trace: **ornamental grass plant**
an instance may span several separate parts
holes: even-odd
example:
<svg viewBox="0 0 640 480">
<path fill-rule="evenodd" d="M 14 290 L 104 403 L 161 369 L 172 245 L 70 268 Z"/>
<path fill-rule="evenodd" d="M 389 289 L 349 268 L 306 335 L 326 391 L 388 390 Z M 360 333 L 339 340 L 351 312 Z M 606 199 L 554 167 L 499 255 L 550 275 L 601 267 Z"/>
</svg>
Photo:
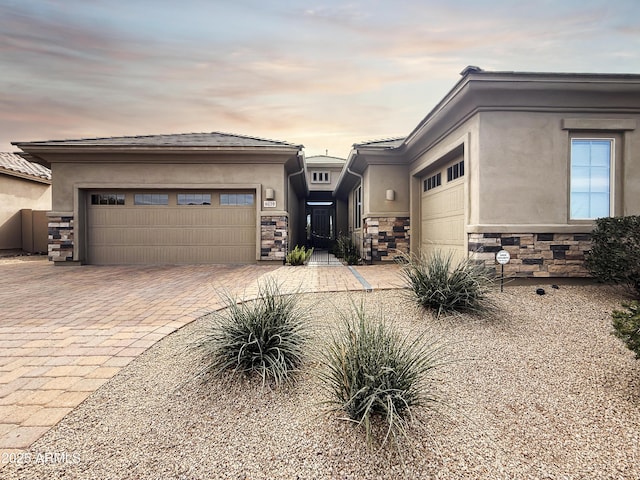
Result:
<svg viewBox="0 0 640 480">
<path fill-rule="evenodd" d="M 303 246 L 296 245 L 293 250 L 288 253 L 286 257 L 286 262 L 292 266 L 300 266 L 305 264 L 311 257 L 313 253 L 314 248 L 307 249 Z"/>
<path fill-rule="evenodd" d="M 259 285 L 258 297 L 255 301 L 241 302 L 231 295 L 225 294 L 226 308 L 212 314 L 214 319 L 208 331 L 194 346 L 203 352 L 206 363 L 200 374 L 210 373 L 216 375 L 221 375 L 227 372 L 244 375 L 258 375 L 262 380 L 263 386 L 268 382 L 272 382 L 277 386 L 289 381 L 302 364 L 309 335 L 308 310 L 299 307 L 300 293 L 283 295 L 278 285 L 272 280 Z"/>
<path fill-rule="evenodd" d="M 429 254 L 415 255 L 401 257 L 401 276 L 409 288 L 409 297 L 423 308 L 435 311 L 437 316 L 454 312 L 478 314 L 482 313 L 492 306 L 487 294 L 495 281 L 495 274 L 484 266 L 467 257 L 455 263 L 452 256 L 437 250 Z"/>
<path fill-rule="evenodd" d="M 340 327 L 332 332 L 327 346 L 321 353 L 321 368 L 319 377 L 327 393 L 330 410 L 346 413 L 345 419 L 363 428 L 369 445 L 375 440 L 379 442 L 381 447 L 390 439 L 396 441 L 408 435 L 408 429 L 415 408 L 434 406 L 437 400 L 430 386 L 430 375 L 434 369 L 443 364 L 439 342 L 430 341 L 425 334 L 414 336 L 402 333 L 381 315 L 372 317 L 366 313 L 363 302 L 358 305 L 354 303 L 352 312 L 340 315 Z"/>
<path fill-rule="evenodd" d="M 336 257 L 344 260 L 349 265 L 358 265 L 361 260 L 360 252 L 359 248 L 350 236 L 342 234 L 341 233 L 335 243 L 334 253 Z"/>
</svg>

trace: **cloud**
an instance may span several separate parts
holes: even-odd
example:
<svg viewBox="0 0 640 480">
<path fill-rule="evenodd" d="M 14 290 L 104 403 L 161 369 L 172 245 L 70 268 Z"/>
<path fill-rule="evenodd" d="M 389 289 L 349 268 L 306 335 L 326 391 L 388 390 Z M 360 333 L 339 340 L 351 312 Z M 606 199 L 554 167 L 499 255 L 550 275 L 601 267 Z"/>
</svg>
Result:
<svg viewBox="0 0 640 480">
<path fill-rule="evenodd" d="M 114 35 L 100 25 L 75 23 L 73 17 L 66 17 L 61 9 L 54 9 L 46 15 L 33 13 L 26 9 L 4 7 L 0 16 L 0 51 L 4 57 L 11 58 L 15 55 L 20 57 L 33 69 L 42 69 L 41 61 L 45 61 L 47 67 L 56 66 L 60 69 L 74 68 L 75 64 L 94 69 L 117 62 L 142 61 L 149 56 L 131 49 L 132 42 Z"/>
<path fill-rule="evenodd" d="M 310 2 L 239 0 L 232 2 L 191 1 L 188 5 L 160 0 L 152 3 L 97 0 L 23 0 L 0 6 L 0 117 L 0 141 L 95 135 L 117 135 L 219 130 L 273 137 L 313 146 L 346 140 L 346 145 L 372 138 L 407 134 L 457 81 L 459 72 L 468 64 L 504 70 L 581 70 L 616 71 L 637 69 L 638 33 L 631 10 L 639 11 L 634 1 L 615 9 L 603 1 L 563 2 L 461 1 L 437 2 L 361 0 Z"/>
</svg>

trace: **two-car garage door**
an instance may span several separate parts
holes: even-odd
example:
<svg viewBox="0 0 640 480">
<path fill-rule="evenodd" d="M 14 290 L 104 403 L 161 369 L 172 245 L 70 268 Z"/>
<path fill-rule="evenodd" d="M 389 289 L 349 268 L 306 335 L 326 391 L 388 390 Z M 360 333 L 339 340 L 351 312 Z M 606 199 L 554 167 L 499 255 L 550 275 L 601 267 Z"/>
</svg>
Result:
<svg viewBox="0 0 640 480">
<path fill-rule="evenodd" d="M 87 261 L 92 264 L 186 264 L 209 263 L 253 263 L 256 259 L 256 216 L 255 191 L 236 191 L 218 190 L 200 191 L 150 190 L 87 191 Z"/>
</svg>

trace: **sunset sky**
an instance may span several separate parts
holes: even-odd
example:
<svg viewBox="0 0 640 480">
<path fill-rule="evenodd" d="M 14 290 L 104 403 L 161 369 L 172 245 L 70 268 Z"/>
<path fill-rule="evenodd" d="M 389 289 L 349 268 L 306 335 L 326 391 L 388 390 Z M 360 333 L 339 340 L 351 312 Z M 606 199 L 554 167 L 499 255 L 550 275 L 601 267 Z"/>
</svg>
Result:
<svg viewBox="0 0 640 480">
<path fill-rule="evenodd" d="M 640 1 L 636 0 L 499 0 L 395 1 L 165 0 L 0 0 L 0 151 L 14 151 L 11 141 L 218 131 L 303 143 L 306 155 L 325 154 L 346 157 L 354 142 L 407 135 L 454 85 L 466 65 L 477 65 L 486 70 L 513 71 L 640 73 Z"/>
</svg>

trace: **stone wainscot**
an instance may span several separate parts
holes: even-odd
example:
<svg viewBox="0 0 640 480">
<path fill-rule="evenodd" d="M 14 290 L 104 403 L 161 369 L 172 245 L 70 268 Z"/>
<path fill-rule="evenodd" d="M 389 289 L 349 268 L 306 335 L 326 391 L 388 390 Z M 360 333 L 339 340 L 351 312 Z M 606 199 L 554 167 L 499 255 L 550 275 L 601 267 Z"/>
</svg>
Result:
<svg viewBox="0 0 640 480">
<path fill-rule="evenodd" d="M 364 243 L 363 256 L 365 260 L 382 261 L 392 261 L 398 256 L 409 253 L 410 231 L 410 222 L 409 217 L 370 217 L 365 219 L 364 228 Z"/>
<path fill-rule="evenodd" d="M 526 277 L 586 277 L 590 276 L 584 264 L 585 256 L 591 248 L 590 234 L 544 233 L 527 234 L 517 233 L 475 233 L 469 235 L 468 249 L 470 258 L 482 261 L 490 268 L 495 268 L 499 274 L 499 266 L 495 260 L 495 253 L 503 249 L 509 252 L 511 259 L 504 267 L 505 276 Z"/>
<path fill-rule="evenodd" d="M 278 215 L 276 216 L 263 216 L 261 219 L 261 243 L 260 248 L 261 252 L 260 259 L 266 261 L 270 261 L 277 260 L 284 261 L 288 247 L 288 216 Z"/>
<path fill-rule="evenodd" d="M 52 212 L 48 214 L 48 257 L 50 261 L 59 262 L 69 262 L 73 261 L 74 251 L 74 219 L 73 214 L 59 213 Z"/>
</svg>

